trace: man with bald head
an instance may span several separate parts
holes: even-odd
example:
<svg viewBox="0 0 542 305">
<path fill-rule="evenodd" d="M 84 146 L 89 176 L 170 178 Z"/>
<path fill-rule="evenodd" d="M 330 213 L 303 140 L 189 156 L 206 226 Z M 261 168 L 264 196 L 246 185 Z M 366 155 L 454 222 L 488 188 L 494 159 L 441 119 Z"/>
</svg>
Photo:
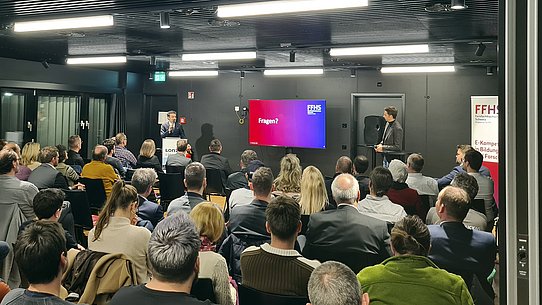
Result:
<svg viewBox="0 0 542 305">
<path fill-rule="evenodd" d="M 303 256 L 312 259 L 316 259 L 322 262 L 330 260 L 339 261 L 347 265 L 356 273 L 366 266 L 378 263 L 390 256 L 389 237 L 386 222 L 359 213 L 357 206 L 360 194 L 358 181 L 350 174 L 339 174 L 333 181 L 331 187 L 333 196 L 337 204 L 337 209 L 325 211 L 311 215 L 306 235 L 306 243 L 303 249 Z"/>
<path fill-rule="evenodd" d="M 336 209 L 337 205 L 332 195 L 331 185 L 333 181 L 338 175 L 343 174 L 353 174 L 353 163 L 351 159 L 347 156 L 342 156 L 337 159 L 335 169 L 335 173 L 332 179 L 326 177 L 325 182 L 329 203 L 326 207 L 326 209 Z"/>
<path fill-rule="evenodd" d="M 84 166 L 81 175 L 82 178 L 102 179 L 107 198 L 109 198 L 114 182 L 119 179 L 112 166 L 106 163 L 105 162 L 108 152 L 107 148 L 102 145 L 97 145 L 94 149 L 92 157 L 92 161 Z"/>
</svg>

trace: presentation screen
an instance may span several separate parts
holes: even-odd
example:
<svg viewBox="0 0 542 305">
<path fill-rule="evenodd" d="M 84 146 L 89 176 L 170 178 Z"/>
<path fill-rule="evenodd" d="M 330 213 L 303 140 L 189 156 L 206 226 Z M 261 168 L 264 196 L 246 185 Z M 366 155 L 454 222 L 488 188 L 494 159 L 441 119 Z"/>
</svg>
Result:
<svg viewBox="0 0 542 305">
<path fill-rule="evenodd" d="M 249 144 L 253 145 L 268 146 L 311 148 L 326 149 L 326 100 L 249 100 Z"/>
</svg>

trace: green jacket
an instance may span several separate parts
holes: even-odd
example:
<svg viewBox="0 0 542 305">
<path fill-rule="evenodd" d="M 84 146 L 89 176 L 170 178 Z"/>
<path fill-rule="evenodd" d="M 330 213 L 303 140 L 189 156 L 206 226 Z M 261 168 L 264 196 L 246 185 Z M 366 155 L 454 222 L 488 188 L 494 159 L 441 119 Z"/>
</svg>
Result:
<svg viewBox="0 0 542 305">
<path fill-rule="evenodd" d="M 426 257 L 409 255 L 395 256 L 387 259 L 380 264 L 365 268 L 358 273 L 357 277 L 364 292 L 368 292 L 371 305 L 393 305 L 397 304 L 404 305 L 423 305 L 427 304 L 434 305 L 451 305 L 455 304 L 468 305 L 473 305 L 473 301 L 465 283 L 461 277 L 450 273 L 437 267 L 433 262 Z"/>
</svg>

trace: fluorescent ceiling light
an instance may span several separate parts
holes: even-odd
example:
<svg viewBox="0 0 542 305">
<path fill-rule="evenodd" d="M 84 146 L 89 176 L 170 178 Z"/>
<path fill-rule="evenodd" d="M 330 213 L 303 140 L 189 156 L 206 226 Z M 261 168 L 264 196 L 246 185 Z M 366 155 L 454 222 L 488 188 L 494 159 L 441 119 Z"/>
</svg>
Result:
<svg viewBox="0 0 542 305">
<path fill-rule="evenodd" d="M 338 48 L 334 48 L 330 49 L 330 56 L 345 56 L 368 55 L 398 54 L 423 53 L 429 52 L 429 46 L 426 44 L 422 44 L 420 45 L 408 45 L 386 46 L 364 47 Z"/>
<path fill-rule="evenodd" d="M 9 92 L 5 92 L 3 95 L 7 97 L 9 97 L 13 96 L 13 93 Z"/>
<path fill-rule="evenodd" d="M 212 53 L 205 53 L 183 54 L 182 57 L 182 61 L 198 61 L 219 60 L 231 60 L 252 59 L 256 59 L 256 51 L 249 51 L 247 52 L 234 52 Z"/>
<path fill-rule="evenodd" d="M 82 28 L 97 27 L 110 26 L 114 25 L 114 21 L 113 16 L 109 15 L 101 15 L 103 16 L 82 17 L 45 20 L 22 22 L 15 22 L 14 27 L 14 31 L 17 32 L 45 31 L 49 30 L 68 29 Z"/>
<path fill-rule="evenodd" d="M 264 75 L 269 76 L 293 75 L 320 75 L 324 73 L 324 70 L 321 68 L 317 68 L 313 69 L 282 69 L 264 70 Z"/>
<path fill-rule="evenodd" d="M 122 63 L 126 63 L 127 59 L 126 56 L 105 56 L 99 57 L 93 56 L 95 57 L 76 57 L 68 58 L 67 60 L 67 64 L 105 64 Z"/>
<path fill-rule="evenodd" d="M 381 73 L 426 73 L 447 72 L 455 72 L 455 66 L 396 66 L 394 67 L 382 67 Z"/>
<path fill-rule="evenodd" d="M 218 6 L 217 15 L 219 18 L 248 16 L 265 15 L 286 13 L 303 12 L 325 10 L 351 8 L 368 6 L 368 0 L 283 0 L 279 1 L 270 1 L 251 3 L 242 4 L 222 5 Z"/>
<path fill-rule="evenodd" d="M 195 77 L 214 76 L 218 76 L 219 72 L 216 70 L 202 70 L 200 71 L 170 71 L 169 74 L 170 77 Z"/>
</svg>

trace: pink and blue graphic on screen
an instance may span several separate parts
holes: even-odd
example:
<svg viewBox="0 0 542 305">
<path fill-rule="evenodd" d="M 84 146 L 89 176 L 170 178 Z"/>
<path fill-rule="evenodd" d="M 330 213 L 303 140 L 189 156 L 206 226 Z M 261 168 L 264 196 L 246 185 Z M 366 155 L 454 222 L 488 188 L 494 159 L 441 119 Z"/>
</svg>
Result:
<svg viewBox="0 0 542 305">
<path fill-rule="evenodd" d="M 325 149 L 326 145 L 326 100 L 249 100 L 249 143 L 250 145 L 294 147 L 315 148 Z"/>
</svg>

